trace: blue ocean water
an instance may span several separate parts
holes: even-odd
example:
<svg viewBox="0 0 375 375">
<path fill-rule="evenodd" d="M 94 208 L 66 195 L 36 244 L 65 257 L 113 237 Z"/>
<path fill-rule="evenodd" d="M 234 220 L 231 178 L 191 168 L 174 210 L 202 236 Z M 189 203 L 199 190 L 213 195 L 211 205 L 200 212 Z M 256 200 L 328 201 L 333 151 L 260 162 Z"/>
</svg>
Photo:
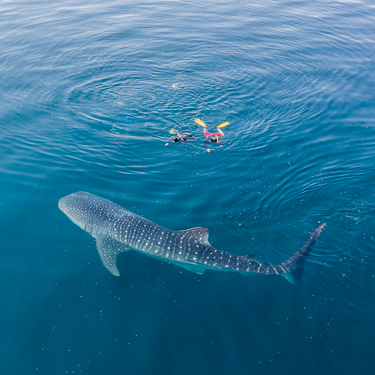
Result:
<svg viewBox="0 0 375 375">
<path fill-rule="evenodd" d="M 373 371 L 375 288 L 375 167 L 375 8 L 372 1 L 202 1 L 103 1 L 38 1 L 3 1 L 0 5 L 0 225 L 1 247 L 0 369 L 3 374 L 252 374 L 352 374 Z M 297 287 L 280 277 L 259 275 L 248 277 L 239 274 L 207 271 L 203 276 L 129 251 L 118 256 L 119 277 L 114 277 L 102 265 L 93 239 L 67 219 L 57 206 L 59 198 L 76 191 L 87 191 L 111 200 L 133 212 L 169 229 L 179 230 L 200 226 L 209 228 L 211 245 L 238 255 L 256 253 L 257 259 L 280 264 L 300 248 L 319 224 L 328 223 L 306 263 L 304 279 Z M 213 147 L 214 153 L 205 152 L 203 130 L 193 120 L 200 117 L 214 133 L 216 125 L 229 120 L 222 147 Z M 171 127 L 195 135 L 195 142 L 165 146 Z"/>
</svg>

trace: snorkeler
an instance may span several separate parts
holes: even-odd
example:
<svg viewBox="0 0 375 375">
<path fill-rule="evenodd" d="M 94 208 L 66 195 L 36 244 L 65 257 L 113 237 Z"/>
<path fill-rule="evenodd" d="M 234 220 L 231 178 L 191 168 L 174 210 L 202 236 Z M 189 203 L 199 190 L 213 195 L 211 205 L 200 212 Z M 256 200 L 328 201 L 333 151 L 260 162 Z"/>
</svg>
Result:
<svg viewBox="0 0 375 375">
<path fill-rule="evenodd" d="M 208 133 L 206 129 L 207 127 L 205 123 L 202 120 L 198 119 L 193 120 L 199 125 L 203 127 L 203 132 L 206 139 L 204 143 L 204 146 L 209 153 L 213 152 L 213 150 L 209 149 L 208 146 L 209 143 L 220 143 L 220 147 L 222 147 L 223 143 L 220 137 L 224 136 L 224 132 L 220 129 L 225 126 L 229 125 L 229 122 L 225 122 L 219 125 L 217 128 L 218 133 Z"/>
<path fill-rule="evenodd" d="M 166 146 L 168 146 L 170 142 L 171 142 L 178 143 L 176 142 L 186 143 L 192 141 L 196 140 L 195 139 L 190 133 L 180 132 L 179 131 L 175 129 L 171 129 L 169 133 L 173 134 L 173 135 L 170 139 L 165 145 Z"/>
</svg>

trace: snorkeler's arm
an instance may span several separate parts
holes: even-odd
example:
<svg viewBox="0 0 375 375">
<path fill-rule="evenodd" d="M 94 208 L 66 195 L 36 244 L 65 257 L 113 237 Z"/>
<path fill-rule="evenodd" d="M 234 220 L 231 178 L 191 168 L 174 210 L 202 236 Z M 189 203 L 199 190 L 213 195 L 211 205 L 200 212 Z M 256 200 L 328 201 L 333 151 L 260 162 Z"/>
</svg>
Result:
<svg viewBox="0 0 375 375">
<path fill-rule="evenodd" d="M 204 146 L 208 153 L 209 151 L 209 153 L 212 152 L 212 150 L 208 148 L 208 144 L 211 142 L 209 137 L 207 137 L 204 143 Z"/>
<path fill-rule="evenodd" d="M 179 131 L 180 130 L 174 129 L 173 130 L 175 135 L 180 138 L 182 137 L 184 133 Z"/>
<path fill-rule="evenodd" d="M 173 137 L 170 137 L 169 141 L 164 145 L 167 146 L 168 146 L 170 142 L 174 142 L 173 141 L 175 137 L 176 136 L 171 136 Z"/>
</svg>

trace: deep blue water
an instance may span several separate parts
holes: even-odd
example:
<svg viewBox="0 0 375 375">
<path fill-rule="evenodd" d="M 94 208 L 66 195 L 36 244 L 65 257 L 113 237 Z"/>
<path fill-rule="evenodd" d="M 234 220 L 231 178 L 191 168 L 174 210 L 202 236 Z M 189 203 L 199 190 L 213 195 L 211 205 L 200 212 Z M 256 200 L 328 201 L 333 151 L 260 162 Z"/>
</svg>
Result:
<svg viewBox="0 0 375 375">
<path fill-rule="evenodd" d="M 79 1 L 4 1 L 0 3 L 0 225 L 1 247 L 0 364 L 1 374 L 281 374 L 346 374 L 371 373 L 374 367 L 375 305 L 375 9 L 373 1 L 257 1 L 250 2 L 204 1 Z M 211 245 L 236 254 L 256 253 L 258 259 L 280 264 L 297 251 L 321 222 L 328 223 L 306 263 L 304 279 L 295 287 L 279 276 L 246 275 L 208 271 L 202 276 L 133 252 L 117 257 L 121 277 L 114 277 L 102 265 L 92 238 L 66 218 L 56 205 L 61 197 L 79 190 L 97 194 L 169 229 L 179 230 L 200 226 L 209 228 Z M 225 120 L 231 123 L 225 130 L 224 146 L 211 154 L 204 150 L 202 129 L 193 120 L 198 117 L 206 122 L 210 131 Z M 195 143 L 165 145 L 172 127 L 194 134 Z"/>
</svg>

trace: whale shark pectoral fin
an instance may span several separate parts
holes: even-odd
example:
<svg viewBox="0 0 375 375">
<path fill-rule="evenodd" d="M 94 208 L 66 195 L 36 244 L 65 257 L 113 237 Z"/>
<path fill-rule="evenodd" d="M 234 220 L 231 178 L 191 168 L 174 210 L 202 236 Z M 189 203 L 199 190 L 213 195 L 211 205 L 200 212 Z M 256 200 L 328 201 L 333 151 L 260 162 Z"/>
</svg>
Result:
<svg viewBox="0 0 375 375">
<path fill-rule="evenodd" d="M 202 275 L 206 269 L 198 266 L 191 265 L 187 265 L 177 264 L 180 266 L 191 272 L 196 273 Z"/>
<path fill-rule="evenodd" d="M 96 243 L 99 254 L 103 264 L 112 274 L 116 276 L 120 276 L 119 272 L 116 265 L 116 258 L 118 254 L 124 251 L 130 250 L 131 248 L 127 246 L 120 243 L 109 236 L 96 236 Z"/>
<path fill-rule="evenodd" d="M 208 242 L 209 232 L 207 228 L 199 227 L 195 227 L 197 228 L 194 228 L 182 231 L 180 232 L 186 232 L 189 236 L 196 237 L 199 242 L 205 245 L 210 246 L 212 245 Z"/>
</svg>

